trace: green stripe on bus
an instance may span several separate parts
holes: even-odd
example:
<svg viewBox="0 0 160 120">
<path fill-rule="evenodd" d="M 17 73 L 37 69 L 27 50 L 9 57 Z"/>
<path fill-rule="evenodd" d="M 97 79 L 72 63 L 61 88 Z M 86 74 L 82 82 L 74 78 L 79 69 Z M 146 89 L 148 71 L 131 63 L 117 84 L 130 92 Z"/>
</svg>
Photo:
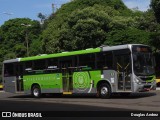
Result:
<svg viewBox="0 0 160 120">
<path fill-rule="evenodd" d="M 58 53 L 45 55 L 37 56 L 23 58 L 21 58 L 20 61 L 28 61 L 33 60 L 44 59 L 58 57 L 68 56 L 75 55 L 85 54 L 90 53 L 94 53 L 102 51 L 101 50 L 101 48 L 96 48 L 94 49 L 83 50 L 70 52 Z"/>
</svg>

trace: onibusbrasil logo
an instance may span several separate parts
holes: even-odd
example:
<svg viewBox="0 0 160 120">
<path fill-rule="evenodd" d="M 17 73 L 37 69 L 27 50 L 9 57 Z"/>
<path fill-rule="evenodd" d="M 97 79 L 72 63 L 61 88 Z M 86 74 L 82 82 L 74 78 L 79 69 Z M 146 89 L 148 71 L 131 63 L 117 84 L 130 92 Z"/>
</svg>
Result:
<svg viewBox="0 0 160 120">
<path fill-rule="evenodd" d="M 2 116 L 0 117 L 42 117 L 42 114 L 40 113 L 24 112 L 2 112 Z"/>
</svg>

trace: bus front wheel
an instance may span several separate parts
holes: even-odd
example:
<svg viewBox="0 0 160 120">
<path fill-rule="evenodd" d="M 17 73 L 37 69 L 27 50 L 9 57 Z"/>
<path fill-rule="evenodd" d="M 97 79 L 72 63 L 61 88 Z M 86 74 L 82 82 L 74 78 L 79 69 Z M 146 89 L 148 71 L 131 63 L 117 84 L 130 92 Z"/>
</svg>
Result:
<svg viewBox="0 0 160 120">
<path fill-rule="evenodd" d="M 110 86 L 106 83 L 102 83 L 99 87 L 98 93 L 99 91 L 98 95 L 99 94 L 101 98 L 106 99 L 110 98 L 111 94 L 111 90 Z"/>
<path fill-rule="evenodd" d="M 32 88 L 32 96 L 37 98 L 41 96 L 41 90 L 39 85 L 34 85 Z"/>
</svg>

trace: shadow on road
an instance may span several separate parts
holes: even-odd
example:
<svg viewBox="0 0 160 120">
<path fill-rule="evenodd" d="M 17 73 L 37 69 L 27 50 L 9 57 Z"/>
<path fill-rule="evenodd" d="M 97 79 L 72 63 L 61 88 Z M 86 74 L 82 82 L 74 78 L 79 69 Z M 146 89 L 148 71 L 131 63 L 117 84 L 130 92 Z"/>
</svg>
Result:
<svg viewBox="0 0 160 120">
<path fill-rule="evenodd" d="M 97 94 L 88 94 L 90 95 L 86 94 L 76 94 L 70 95 L 54 94 L 44 94 L 40 97 L 43 98 L 79 98 L 77 99 L 81 98 L 83 99 L 87 98 L 98 99 L 100 98 L 95 95 Z M 117 93 L 112 95 L 110 99 L 137 99 L 147 97 L 154 96 L 157 94 L 155 93 L 147 92 L 149 93 L 132 93 L 129 95 L 125 95 L 117 94 Z M 30 95 L 15 95 L 17 96 L 12 96 L 8 98 L 34 98 Z"/>
</svg>

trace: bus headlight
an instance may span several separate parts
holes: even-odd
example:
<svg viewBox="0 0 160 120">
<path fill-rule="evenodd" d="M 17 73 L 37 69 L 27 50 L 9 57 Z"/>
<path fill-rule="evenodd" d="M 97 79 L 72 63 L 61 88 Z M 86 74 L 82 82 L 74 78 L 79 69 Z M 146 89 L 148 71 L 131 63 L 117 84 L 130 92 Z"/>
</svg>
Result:
<svg viewBox="0 0 160 120">
<path fill-rule="evenodd" d="M 136 77 L 135 76 L 134 80 L 136 83 L 141 84 L 141 83 L 140 80 L 141 82 L 140 78 Z"/>
</svg>

